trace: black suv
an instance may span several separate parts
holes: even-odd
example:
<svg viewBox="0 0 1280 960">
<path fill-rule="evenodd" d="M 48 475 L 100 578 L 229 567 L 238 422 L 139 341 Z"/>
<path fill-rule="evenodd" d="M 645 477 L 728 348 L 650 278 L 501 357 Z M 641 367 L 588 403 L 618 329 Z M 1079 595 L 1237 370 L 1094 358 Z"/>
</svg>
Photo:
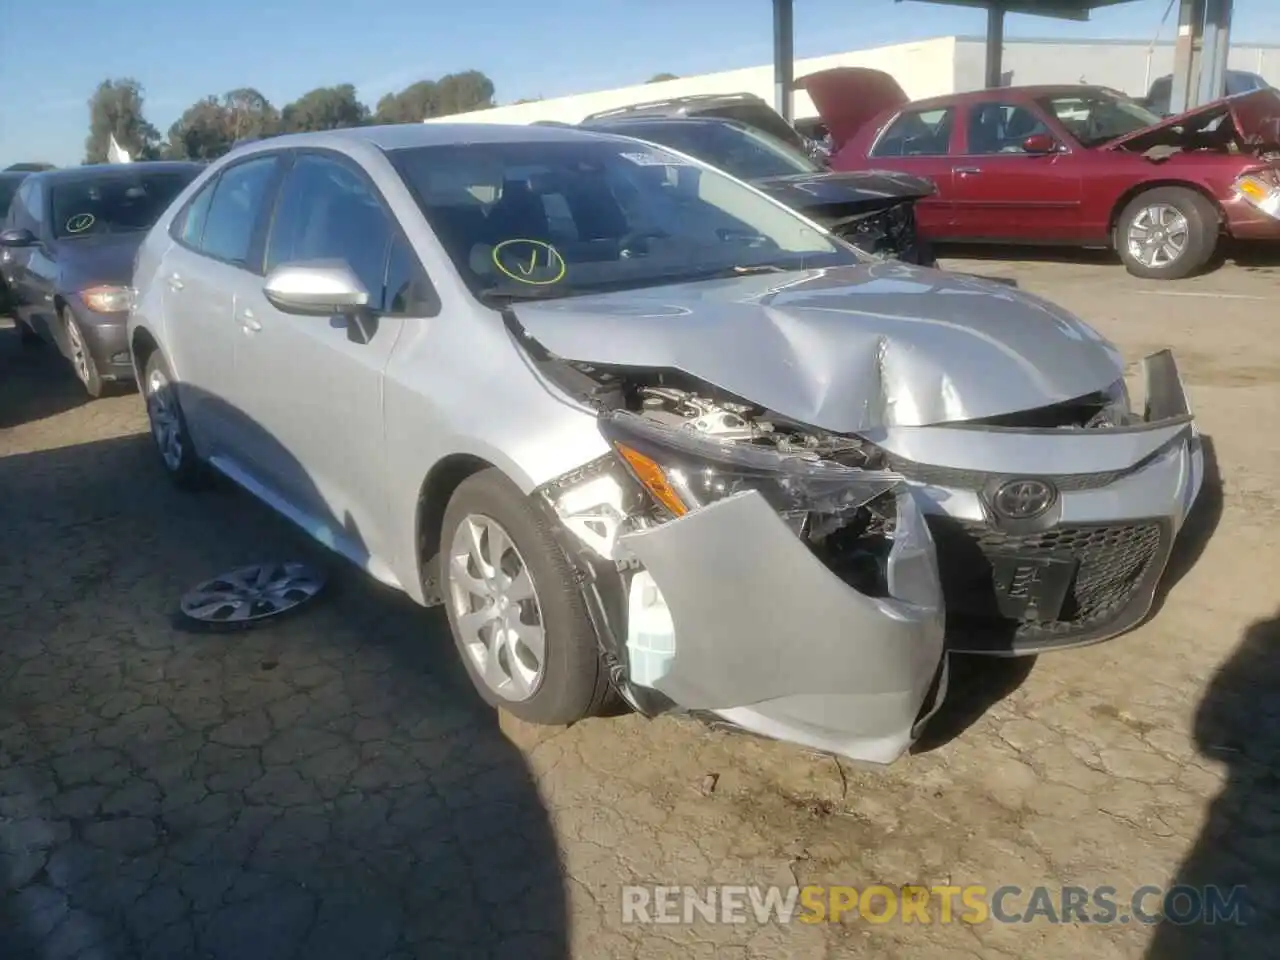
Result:
<svg viewBox="0 0 1280 960">
<path fill-rule="evenodd" d="M 785 141 L 748 122 L 706 115 L 693 116 L 650 113 L 643 106 L 591 116 L 580 124 L 580 128 L 633 137 L 676 150 L 699 159 L 753 185 L 866 251 L 932 267 L 936 262 L 929 244 L 915 232 L 914 202 L 936 192 L 931 181 L 901 173 L 868 171 L 834 172 L 795 145 L 795 139 Z M 781 116 L 769 111 L 784 126 Z"/>
</svg>

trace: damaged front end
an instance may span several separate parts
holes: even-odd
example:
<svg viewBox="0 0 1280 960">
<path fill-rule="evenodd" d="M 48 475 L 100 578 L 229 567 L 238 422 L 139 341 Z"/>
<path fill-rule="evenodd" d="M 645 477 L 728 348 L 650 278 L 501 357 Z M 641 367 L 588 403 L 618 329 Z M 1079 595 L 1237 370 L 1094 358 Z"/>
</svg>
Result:
<svg viewBox="0 0 1280 960">
<path fill-rule="evenodd" d="M 889 763 L 908 747 L 945 693 L 941 589 L 931 535 L 909 489 L 870 446 L 803 427 L 659 373 L 637 379 L 588 368 L 593 380 L 607 384 L 594 398 L 612 454 L 540 489 L 537 494 L 556 518 L 564 546 L 577 563 L 582 587 L 616 686 L 633 706 L 649 715 L 675 708 L 714 715 L 741 729 L 858 759 Z"/>
</svg>

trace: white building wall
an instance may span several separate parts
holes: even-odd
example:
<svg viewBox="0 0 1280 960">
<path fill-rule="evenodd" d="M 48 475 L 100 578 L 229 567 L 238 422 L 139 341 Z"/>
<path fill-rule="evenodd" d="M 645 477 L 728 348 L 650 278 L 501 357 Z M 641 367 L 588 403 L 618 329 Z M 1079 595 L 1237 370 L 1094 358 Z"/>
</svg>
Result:
<svg viewBox="0 0 1280 960">
<path fill-rule="evenodd" d="M 1005 43 L 1003 59 L 1005 83 L 1021 85 L 1083 82 L 1116 88 L 1135 96 L 1144 96 L 1151 80 L 1173 72 L 1173 43 L 1157 44 L 1153 51 L 1142 41 L 1061 42 L 1050 40 L 1018 40 Z M 774 103 L 773 64 L 766 65 L 512 105 L 429 120 L 425 122 L 481 122 L 522 124 L 544 119 L 575 124 L 591 113 L 652 100 L 699 94 L 749 92 Z M 795 77 L 839 66 L 866 66 L 890 72 L 913 100 L 965 90 L 981 89 L 984 82 L 984 41 L 979 38 L 951 36 L 795 61 Z M 1280 46 L 1237 45 L 1230 50 L 1229 67 L 1261 74 L 1274 86 L 1280 87 Z M 793 115 L 802 119 L 817 116 L 807 93 L 796 91 Z"/>
<path fill-rule="evenodd" d="M 1101 41 L 1070 43 L 1034 40 L 1007 41 L 1003 50 L 1004 85 L 1027 85 L 1081 82 L 1111 87 L 1139 97 L 1144 96 L 1152 80 L 1173 72 L 1174 48 L 1173 43 L 1159 43 L 1152 50 L 1150 44 L 1137 41 Z M 984 84 L 985 43 L 979 38 L 957 37 L 955 53 L 955 90 L 980 89 Z M 1254 45 L 1234 45 L 1229 54 L 1229 68 L 1261 74 L 1273 86 L 1280 87 L 1280 48 Z"/>
<path fill-rule="evenodd" d="M 775 96 L 773 65 L 760 66 L 544 100 L 531 103 L 510 105 L 430 120 L 426 122 L 484 122 L 521 124 L 542 120 L 576 123 L 595 112 L 652 100 L 700 94 L 749 92 L 761 97 L 772 105 Z M 862 66 L 883 70 L 894 75 L 910 97 L 916 99 L 953 92 L 955 73 L 954 66 L 955 36 L 794 61 L 796 77 L 839 66 Z M 817 116 L 807 93 L 796 91 L 793 116 L 804 118 Z"/>
</svg>

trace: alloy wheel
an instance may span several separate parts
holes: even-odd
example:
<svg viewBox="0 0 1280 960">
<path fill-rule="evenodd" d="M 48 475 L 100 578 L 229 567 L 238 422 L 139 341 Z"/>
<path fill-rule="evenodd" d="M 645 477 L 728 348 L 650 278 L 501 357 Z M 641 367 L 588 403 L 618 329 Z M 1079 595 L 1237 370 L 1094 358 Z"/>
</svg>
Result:
<svg viewBox="0 0 1280 960">
<path fill-rule="evenodd" d="M 74 320 L 68 319 L 66 323 L 66 331 L 73 367 L 78 378 L 83 384 L 88 385 L 91 377 L 89 356 L 79 328 Z"/>
<path fill-rule="evenodd" d="M 181 466 L 183 455 L 182 424 L 172 387 L 163 371 L 153 368 L 148 378 L 146 386 L 146 406 L 153 437 L 167 469 L 175 473 Z"/>
<path fill-rule="evenodd" d="M 1130 223 L 1126 240 L 1130 254 L 1137 262 L 1150 269 L 1159 269 L 1167 267 L 1179 259 L 1185 252 L 1190 238 L 1190 229 L 1186 216 L 1175 207 L 1165 203 L 1156 203 L 1141 209 Z"/>
<path fill-rule="evenodd" d="M 507 701 L 525 701 L 537 691 L 545 669 L 545 636 L 541 608 L 529 568 L 504 527 L 489 516 L 468 513 L 454 531 L 448 559 L 448 595 L 460 641 L 480 678 L 491 691 Z"/>
</svg>

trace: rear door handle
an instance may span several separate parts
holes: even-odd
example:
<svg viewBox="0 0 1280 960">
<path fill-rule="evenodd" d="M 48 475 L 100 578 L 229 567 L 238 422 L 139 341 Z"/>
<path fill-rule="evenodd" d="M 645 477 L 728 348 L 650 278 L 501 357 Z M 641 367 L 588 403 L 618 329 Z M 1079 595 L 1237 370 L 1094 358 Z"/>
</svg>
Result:
<svg viewBox="0 0 1280 960">
<path fill-rule="evenodd" d="M 252 311 L 246 308 L 240 312 L 240 321 L 243 329 L 247 332 L 256 332 L 262 329 L 261 325 L 256 319 Z"/>
<path fill-rule="evenodd" d="M 981 168 L 964 166 L 965 167 L 954 167 L 953 172 L 963 175 L 972 175 L 982 173 Z"/>
<path fill-rule="evenodd" d="M 169 276 L 167 283 L 171 290 L 177 291 L 182 290 L 184 285 L 182 279 L 178 274 L 174 273 Z"/>
</svg>

